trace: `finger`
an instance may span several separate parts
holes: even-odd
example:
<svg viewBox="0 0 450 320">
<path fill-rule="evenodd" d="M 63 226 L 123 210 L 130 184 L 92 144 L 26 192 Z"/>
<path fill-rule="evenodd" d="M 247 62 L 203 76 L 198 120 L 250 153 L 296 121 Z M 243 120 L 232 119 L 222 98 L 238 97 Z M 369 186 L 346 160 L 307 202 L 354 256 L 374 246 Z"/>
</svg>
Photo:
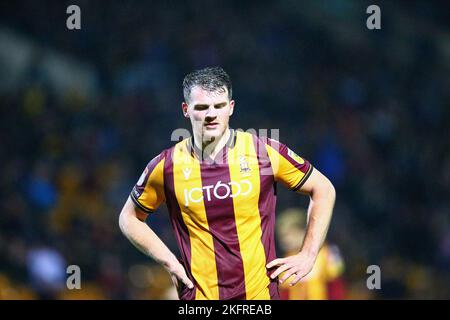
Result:
<svg viewBox="0 0 450 320">
<path fill-rule="evenodd" d="M 284 263 L 284 259 L 276 259 L 272 261 L 267 264 L 266 267 L 269 269 L 275 266 L 280 265 Z"/>
<path fill-rule="evenodd" d="M 192 281 L 191 281 L 187 276 L 182 279 L 182 280 L 185 285 L 190 289 L 193 289 L 194 287 L 194 285 Z"/>
<path fill-rule="evenodd" d="M 285 273 L 279 281 L 280 285 L 281 284 L 291 277 L 295 272 L 295 270 L 291 269 L 285 272 Z"/>
<path fill-rule="evenodd" d="M 182 268 L 173 273 L 179 281 L 183 282 L 189 289 L 192 289 L 194 286 L 192 282 L 187 276 L 186 272 L 185 272 L 184 268 Z"/>
<path fill-rule="evenodd" d="M 192 282 L 187 276 L 183 268 L 183 271 L 178 274 L 177 275 L 177 276 L 181 282 L 182 281 L 189 289 L 192 289 L 194 286 Z"/>
<path fill-rule="evenodd" d="M 303 274 L 297 274 L 294 278 L 289 284 L 291 286 L 293 286 L 297 284 L 304 276 Z"/>
<path fill-rule="evenodd" d="M 272 279 L 276 278 L 278 275 L 288 269 L 289 269 L 289 266 L 286 264 L 285 264 L 281 266 L 274 271 L 271 276 Z"/>
</svg>

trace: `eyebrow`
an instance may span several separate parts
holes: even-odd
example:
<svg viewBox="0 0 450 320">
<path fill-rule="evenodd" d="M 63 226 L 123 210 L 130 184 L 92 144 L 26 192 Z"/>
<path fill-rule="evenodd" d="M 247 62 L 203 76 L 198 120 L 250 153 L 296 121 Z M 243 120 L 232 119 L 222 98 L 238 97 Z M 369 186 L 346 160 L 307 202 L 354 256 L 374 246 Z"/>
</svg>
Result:
<svg viewBox="0 0 450 320">
<path fill-rule="evenodd" d="M 194 108 L 207 108 L 210 106 L 206 104 L 197 104 L 193 106 L 195 107 Z M 228 102 L 223 102 L 221 103 L 215 104 L 214 107 L 222 107 L 226 105 L 227 103 Z"/>
</svg>

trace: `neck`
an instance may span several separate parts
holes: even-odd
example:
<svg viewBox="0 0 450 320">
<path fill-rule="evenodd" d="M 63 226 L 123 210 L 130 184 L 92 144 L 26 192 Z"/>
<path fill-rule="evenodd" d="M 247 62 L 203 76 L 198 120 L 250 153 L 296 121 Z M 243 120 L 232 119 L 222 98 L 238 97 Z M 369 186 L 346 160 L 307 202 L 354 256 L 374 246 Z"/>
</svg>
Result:
<svg viewBox="0 0 450 320">
<path fill-rule="evenodd" d="M 198 149 L 202 151 L 203 158 L 205 157 L 209 157 L 214 159 L 217 154 L 226 144 L 230 136 L 230 129 L 227 127 L 223 135 L 211 141 L 203 141 L 202 136 L 198 136 L 194 134 L 194 141 L 195 145 Z"/>
</svg>

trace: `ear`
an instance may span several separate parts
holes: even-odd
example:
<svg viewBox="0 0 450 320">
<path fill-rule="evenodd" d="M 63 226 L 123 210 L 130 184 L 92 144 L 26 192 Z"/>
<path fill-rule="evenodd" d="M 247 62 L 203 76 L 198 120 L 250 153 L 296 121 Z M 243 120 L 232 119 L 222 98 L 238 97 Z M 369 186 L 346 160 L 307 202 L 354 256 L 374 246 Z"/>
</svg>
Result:
<svg viewBox="0 0 450 320">
<path fill-rule="evenodd" d="M 233 100 L 231 100 L 229 104 L 230 106 L 230 111 L 229 115 L 231 116 L 232 115 L 234 111 L 235 101 Z"/>
<path fill-rule="evenodd" d="M 182 107 L 183 115 L 187 118 L 189 118 L 188 110 L 188 106 L 187 103 L 183 102 L 182 103 Z"/>
</svg>

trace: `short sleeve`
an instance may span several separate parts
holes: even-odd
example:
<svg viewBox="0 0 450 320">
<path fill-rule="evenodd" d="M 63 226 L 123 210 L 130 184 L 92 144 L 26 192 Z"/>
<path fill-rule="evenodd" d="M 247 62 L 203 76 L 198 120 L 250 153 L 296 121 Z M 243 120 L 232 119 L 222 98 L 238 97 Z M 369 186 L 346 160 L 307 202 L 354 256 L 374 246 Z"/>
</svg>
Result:
<svg viewBox="0 0 450 320">
<path fill-rule="evenodd" d="M 130 196 L 136 206 L 146 213 L 154 212 L 165 199 L 164 188 L 164 157 L 162 153 L 154 158 L 148 163 L 136 184 L 135 185 L 132 190 Z"/>
<path fill-rule="evenodd" d="M 283 183 L 286 187 L 295 191 L 299 189 L 306 181 L 312 172 L 313 168 L 309 161 L 299 156 L 285 145 L 273 139 L 266 139 L 266 146 L 268 154 L 270 159 L 275 181 Z"/>
</svg>

